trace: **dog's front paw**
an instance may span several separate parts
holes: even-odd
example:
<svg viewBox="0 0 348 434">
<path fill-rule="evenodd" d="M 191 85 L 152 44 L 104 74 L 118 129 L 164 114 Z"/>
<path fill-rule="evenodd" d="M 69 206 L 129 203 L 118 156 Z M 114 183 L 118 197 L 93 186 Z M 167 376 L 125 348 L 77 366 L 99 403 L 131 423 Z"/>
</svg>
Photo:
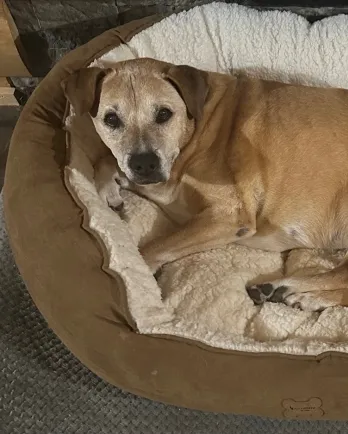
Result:
<svg viewBox="0 0 348 434">
<path fill-rule="evenodd" d="M 246 287 L 247 292 L 249 296 L 253 301 L 255 305 L 260 305 L 264 303 L 264 302 L 285 303 L 286 297 L 290 294 L 289 287 L 282 285 L 278 285 L 274 283 L 262 283 L 264 284 L 259 284 Z"/>
<path fill-rule="evenodd" d="M 102 200 L 110 207 L 116 211 L 120 211 L 122 209 L 123 205 L 123 200 L 120 193 L 120 187 L 118 183 L 114 180 L 112 180 L 107 183 L 101 186 L 97 187 L 98 192 Z"/>
<path fill-rule="evenodd" d="M 164 265 L 164 261 L 163 261 L 149 250 L 145 248 L 141 249 L 140 248 L 140 252 L 144 259 L 144 260 L 150 269 L 153 275 L 158 275 L 162 266 Z"/>
<path fill-rule="evenodd" d="M 143 256 L 145 261 L 153 275 L 158 276 L 160 273 L 161 268 L 164 264 L 162 262 L 155 259 L 151 259 L 145 256 Z"/>
</svg>

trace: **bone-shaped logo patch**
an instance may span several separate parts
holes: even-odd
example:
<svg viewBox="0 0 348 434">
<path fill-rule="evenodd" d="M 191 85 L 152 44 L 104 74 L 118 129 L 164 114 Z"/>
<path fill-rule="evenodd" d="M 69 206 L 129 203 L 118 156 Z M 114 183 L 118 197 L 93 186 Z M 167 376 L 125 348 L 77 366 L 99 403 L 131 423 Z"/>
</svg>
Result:
<svg viewBox="0 0 348 434">
<path fill-rule="evenodd" d="M 292 418 L 315 419 L 320 419 L 325 413 L 322 407 L 323 403 L 321 399 L 317 397 L 312 397 L 305 401 L 301 401 L 292 399 L 285 399 L 281 402 L 283 409 L 283 416 L 287 418 Z"/>
</svg>

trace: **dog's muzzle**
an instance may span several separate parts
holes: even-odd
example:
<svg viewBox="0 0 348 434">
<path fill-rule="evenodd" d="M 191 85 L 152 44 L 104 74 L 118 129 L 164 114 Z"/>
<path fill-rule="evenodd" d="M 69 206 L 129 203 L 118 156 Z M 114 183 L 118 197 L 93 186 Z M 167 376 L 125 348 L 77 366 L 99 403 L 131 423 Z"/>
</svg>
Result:
<svg viewBox="0 0 348 434">
<path fill-rule="evenodd" d="M 143 153 L 139 153 L 133 154 L 129 157 L 128 165 L 134 175 L 132 181 L 138 184 L 143 185 L 156 183 L 163 182 L 165 179 L 161 170 L 161 163 L 159 157 L 153 152 L 147 152 Z"/>
</svg>

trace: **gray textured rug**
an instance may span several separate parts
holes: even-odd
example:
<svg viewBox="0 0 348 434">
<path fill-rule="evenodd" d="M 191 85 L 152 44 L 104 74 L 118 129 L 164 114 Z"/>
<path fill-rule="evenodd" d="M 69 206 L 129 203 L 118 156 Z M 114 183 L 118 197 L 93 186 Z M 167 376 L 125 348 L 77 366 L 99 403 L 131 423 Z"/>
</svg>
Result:
<svg viewBox="0 0 348 434">
<path fill-rule="evenodd" d="M 0 393 L 0 434 L 7 434 L 180 434 L 223 434 L 227 433 L 246 434 L 269 434 L 298 433 L 335 434 L 348 432 L 348 422 L 281 421 L 261 418 L 207 413 L 169 406 L 149 401 L 124 392 L 107 384 L 93 374 L 77 360 L 70 353 L 48 328 L 43 318 L 33 304 L 15 265 L 9 246 L 2 216 L 2 204 L 0 196 Z"/>
</svg>

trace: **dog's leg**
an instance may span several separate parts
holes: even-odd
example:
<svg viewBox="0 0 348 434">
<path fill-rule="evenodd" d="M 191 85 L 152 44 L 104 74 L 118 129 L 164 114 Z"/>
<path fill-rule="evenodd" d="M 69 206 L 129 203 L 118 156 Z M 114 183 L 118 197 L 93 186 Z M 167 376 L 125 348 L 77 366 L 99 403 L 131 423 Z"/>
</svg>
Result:
<svg viewBox="0 0 348 434">
<path fill-rule="evenodd" d="M 95 175 L 94 177 L 97 190 L 103 201 L 109 205 L 112 208 L 116 210 L 120 210 L 123 204 L 123 200 L 120 193 L 120 172 L 117 163 L 116 159 L 111 155 L 107 155 L 109 156 L 103 158 L 96 164 L 95 169 Z"/>
<path fill-rule="evenodd" d="M 224 246 L 244 237 L 252 236 L 256 232 L 251 224 L 239 224 L 231 221 L 231 215 L 219 214 L 209 209 L 207 209 L 196 216 L 185 225 L 172 234 L 156 239 L 143 247 L 141 253 L 154 274 L 165 263 L 172 262 L 182 257 L 192 254 Z"/>
<path fill-rule="evenodd" d="M 339 305 L 348 306 L 348 262 L 347 260 L 333 270 L 312 276 L 304 277 L 289 277 L 270 282 L 247 287 L 247 292 L 255 304 L 261 304 L 266 301 L 284 303 L 289 306 L 298 307 L 303 310 L 314 311 L 320 311 L 328 307 Z"/>
</svg>

